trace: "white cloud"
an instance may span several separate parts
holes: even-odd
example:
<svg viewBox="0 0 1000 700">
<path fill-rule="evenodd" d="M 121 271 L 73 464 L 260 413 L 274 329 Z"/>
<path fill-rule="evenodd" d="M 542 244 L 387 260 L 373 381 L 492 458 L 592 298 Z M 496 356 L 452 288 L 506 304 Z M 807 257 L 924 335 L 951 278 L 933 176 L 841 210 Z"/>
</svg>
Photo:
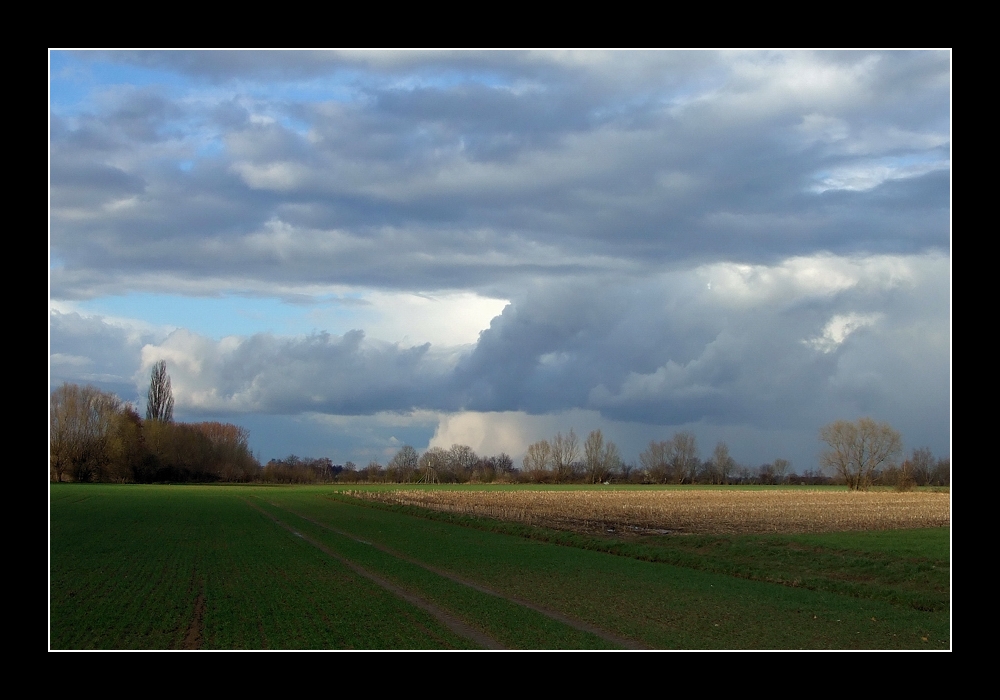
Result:
<svg viewBox="0 0 1000 700">
<path fill-rule="evenodd" d="M 481 455 L 497 454 L 503 452 L 515 456 L 522 455 L 529 443 L 529 434 L 538 429 L 537 421 L 523 412 L 500 412 L 496 413 L 476 412 L 461 412 L 442 416 L 428 446 L 448 449 L 454 444 L 465 444 Z"/>
<path fill-rule="evenodd" d="M 433 346 L 444 348 L 475 343 L 481 331 L 489 327 L 490 321 L 502 311 L 509 301 L 484 297 L 472 292 L 444 292 L 418 293 L 375 291 L 363 297 L 372 305 L 367 310 L 369 314 L 364 326 L 369 335 L 392 342 L 411 343 L 431 342 Z"/>
<path fill-rule="evenodd" d="M 870 190 L 888 181 L 911 178 L 937 171 L 944 171 L 950 168 L 949 160 L 936 159 L 928 161 L 908 162 L 904 159 L 895 158 L 875 161 L 863 161 L 831 170 L 817 177 L 821 181 L 811 187 L 811 192 L 820 193 L 832 190 L 842 190 L 858 192 Z"/>
<path fill-rule="evenodd" d="M 468 445 L 479 455 L 494 455 L 504 451 L 517 462 L 521 459 L 529 445 L 542 439 L 550 439 L 557 433 L 567 434 L 572 428 L 582 443 L 591 430 L 601 428 L 607 439 L 618 439 L 619 425 L 602 417 L 597 411 L 576 409 L 547 414 L 534 415 L 521 411 L 489 412 L 464 411 L 448 414 L 440 414 L 438 425 L 427 447 L 449 448 L 454 444 Z"/>
<path fill-rule="evenodd" d="M 856 288 L 870 292 L 893 289 L 900 286 L 912 288 L 919 277 L 926 274 L 928 266 L 939 268 L 948 258 L 939 253 L 929 253 L 922 256 L 877 255 L 873 256 L 838 256 L 827 254 L 792 257 L 773 265 L 761 265 L 721 262 L 698 267 L 694 272 L 711 292 L 712 301 L 723 306 L 751 306 L 774 305 L 778 307 L 797 304 L 809 299 L 828 299 Z"/>
<path fill-rule="evenodd" d="M 827 323 L 819 336 L 802 341 L 807 345 L 823 353 L 830 353 L 837 349 L 846 339 L 851 334 L 862 328 L 873 326 L 881 320 L 883 315 L 879 313 L 867 314 L 848 313 L 834 315 Z"/>
</svg>

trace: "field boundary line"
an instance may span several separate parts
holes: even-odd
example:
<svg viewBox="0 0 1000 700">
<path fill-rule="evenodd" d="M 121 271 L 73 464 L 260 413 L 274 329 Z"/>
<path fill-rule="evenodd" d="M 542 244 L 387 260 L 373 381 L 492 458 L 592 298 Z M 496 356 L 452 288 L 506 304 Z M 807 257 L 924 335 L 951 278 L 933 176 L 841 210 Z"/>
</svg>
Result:
<svg viewBox="0 0 1000 700">
<path fill-rule="evenodd" d="M 505 594 L 403 554 L 385 546 L 368 541 L 344 531 L 273 503 L 269 503 L 274 507 L 293 514 L 317 526 L 352 540 L 375 548 L 398 559 L 417 566 L 459 584 L 532 610 L 549 618 L 578 630 L 589 633 L 630 650 L 648 650 L 653 648 L 636 641 L 618 636 L 602 628 L 544 607 L 518 597 Z"/>
<path fill-rule="evenodd" d="M 430 614 L 455 634 L 472 641 L 491 650 L 502 650 L 507 649 L 490 636 L 468 625 L 450 613 L 404 589 L 384 578 L 373 573 L 344 557 L 334 552 L 328 547 L 295 529 L 258 505 L 244 498 L 245 503 L 265 515 L 278 525 L 347 567 L 360 576 L 365 578 L 398 597 Z"/>
</svg>

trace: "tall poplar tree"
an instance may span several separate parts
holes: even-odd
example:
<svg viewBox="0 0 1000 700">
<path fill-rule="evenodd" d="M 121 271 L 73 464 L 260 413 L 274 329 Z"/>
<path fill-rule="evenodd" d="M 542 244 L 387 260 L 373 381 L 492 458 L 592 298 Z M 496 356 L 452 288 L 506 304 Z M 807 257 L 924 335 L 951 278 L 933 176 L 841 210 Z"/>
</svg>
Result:
<svg viewBox="0 0 1000 700">
<path fill-rule="evenodd" d="M 167 422 L 173 422 L 173 410 L 174 400 L 172 395 L 171 382 L 166 370 L 166 364 L 163 359 L 153 365 L 147 401 L 146 419 Z"/>
</svg>

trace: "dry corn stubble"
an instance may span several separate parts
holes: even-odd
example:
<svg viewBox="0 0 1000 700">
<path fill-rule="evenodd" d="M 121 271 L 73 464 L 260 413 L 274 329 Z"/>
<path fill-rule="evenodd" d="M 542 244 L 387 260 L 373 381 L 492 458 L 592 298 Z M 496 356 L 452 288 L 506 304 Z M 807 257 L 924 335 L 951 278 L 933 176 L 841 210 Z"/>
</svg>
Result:
<svg viewBox="0 0 1000 700">
<path fill-rule="evenodd" d="M 762 491 L 692 489 L 693 490 L 609 491 L 423 491 L 401 490 L 382 492 L 351 491 L 350 495 L 365 499 L 563 529 L 644 534 L 652 533 L 743 534 L 792 533 L 901 529 L 946 526 L 950 524 L 950 499 L 947 493 L 843 492 L 779 490 Z"/>
</svg>

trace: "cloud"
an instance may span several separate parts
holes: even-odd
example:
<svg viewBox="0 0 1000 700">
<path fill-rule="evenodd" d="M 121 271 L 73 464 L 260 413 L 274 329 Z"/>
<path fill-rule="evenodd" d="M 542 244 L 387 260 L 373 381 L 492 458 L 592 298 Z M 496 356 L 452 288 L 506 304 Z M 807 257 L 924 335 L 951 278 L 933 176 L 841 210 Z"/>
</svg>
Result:
<svg viewBox="0 0 1000 700">
<path fill-rule="evenodd" d="M 472 345 L 409 345 L 369 339 L 363 332 L 285 337 L 265 333 L 212 339 L 181 328 L 157 339 L 152 331 L 113 325 L 104 319 L 52 311 L 52 380 L 104 382 L 131 397 L 142 396 L 152 362 L 166 359 L 181 416 L 310 415 L 331 430 L 351 416 L 386 415 L 399 426 L 415 419 L 425 432 L 438 425 L 428 445 L 469 444 L 479 452 L 520 454 L 527 444 L 573 426 L 579 431 L 614 425 L 635 449 L 658 434 L 653 427 L 693 425 L 710 435 L 729 425 L 760 436 L 766 430 L 785 431 L 787 444 L 802 444 L 789 431 L 807 431 L 834 418 L 870 414 L 893 416 L 903 431 L 947 441 L 950 351 L 949 257 L 932 255 L 843 258 L 828 255 L 789 259 L 771 267 L 718 263 L 685 271 L 666 272 L 642 282 L 604 287 L 590 280 L 540 283 L 512 300 Z M 370 427 L 351 429 L 371 446 L 393 437 Z M 386 444 L 354 456 L 380 459 Z M 404 431 L 402 441 L 426 439 Z M 650 426 L 638 433 L 627 424 Z"/>
<path fill-rule="evenodd" d="M 352 331 L 338 337 L 322 332 L 302 338 L 281 338 L 265 333 L 243 338 L 230 336 L 218 341 L 180 329 L 160 343 L 142 347 L 142 367 L 135 380 L 140 384 L 147 368 L 160 359 L 166 360 L 172 380 L 177 409 L 192 412 L 266 413 L 295 414 L 306 412 L 358 415 L 372 414 L 381 411 L 407 411 L 427 405 L 432 391 L 448 368 L 451 358 L 431 351 L 429 344 L 409 347 L 367 340 L 363 331 Z"/>
<path fill-rule="evenodd" d="M 894 353 L 926 353 L 925 361 L 937 367 L 936 381 L 947 375 L 948 355 L 940 340 L 948 329 L 947 257 L 932 255 L 907 257 L 842 258 L 828 255 L 791 259 L 770 267 L 718 263 L 688 271 L 665 273 L 645 281 L 606 289 L 599 284 L 544 285 L 516 299 L 481 337 L 480 342 L 457 370 L 469 409 L 542 413 L 574 407 L 598 409 L 608 418 L 675 424 L 694 422 L 802 425 L 825 418 L 834 399 L 831 382 L 847 356 L 860 373 L 866 364 L 879 365 L 883 386 L 876 391 L 885 409 L 894 403 L 894 392 L 909 393 L 905 373 L 889 369 Z M 867 359 L 855 354 L 858 330 L 874 328 L 877 322 L 881 339 Z M 902 336 L 915 337 L 914 327 L 937 329 L 935 342 L 919 341 L 902 350 Z M 841 395 L 833 404 L 844 409 Z M 946 412 L 947 401 L 936 405 Z"/>
<path fill-rule="evenodd" d="M 158 332 L 149 325 L 80 314 L 74 311 L 62 311 L 50 309 L 50 385 L 56 386 L 64 382 L 94 385 L 101 389 L 118 393 L 128 401 L 136 400 L 139 395 L 135 388 L 133 375 L 138 366 L 142 345 L 157 338 Z"/>
<path fill-rule="evenodd" d="M 890 406 L 895 395 L 911 394 L 907 365 L 936 383 L 938 395 L 947 384 L 949 322 L 947 256 L 930 255 L 845 258 L 829 255 L 793 258 L 772 266 L 715 263 L 685 271 L 664 272 L 645 280 L 603 285 L 589 278 L 539 283 L 517 295 L 471 345 L 388 343 L 354 330 L 338 336 L 323 332 L 291 338 L 265 333 L 214 340 L 181 328 L 154 342 L 149 331 L 128 330 L 99 319 L 53 311 L 53 377 L 115 376 L 141 391 L 153 361 L 167 360 L 180 411 L 360 414 L 411 410 L 546 413 L 576 409 L 600 411 L 607 419 L 673 424 L 696 422 L 803 425 L 823 418 L 834 406 L 848 409 L 855 386 L 866 383 L 880 403 Z M 398 320 L 381 327 L 406 331 L 396 323 L 415 312 L 418 329 L 422 312 L 400 307 Z M 459 296 L 444 309 L 458 310 L 474 299 Z M 869 396 L 849 413 L 873 405 Z M 434 307 L 434 301 L 415 299 L 419 307 Z"/>
<path fill-rule="evenodd" d="M 514 456 L 520 456 L 526 445 L 538 440 L 531 440 L 532 434 L 540 429 L 539 419 L 520 412 L 482 413 L 478 412 L 460 412 L 442 416 L 428 446 L 448 449 L 454 444 L 469 445 L 477 454 L 484 455 L 498 454 L 504 452 Z"/>
<path fill-rule="evenodd" d="M 362 285 L 414 291 L 473 288 L 503 298 L 537 276 L 624 270 L 640 275 L 649 264 L 685 265 L 723 259 L 765 263 L 818 251 L 907 254 L 947 246 L 947 181 L 934 176 L 948 167 L 946 52 L 878 53 L 526 53 L 107 52 L 79 55 L 82 60 L 150 67 L 210 81 L 107 88 L 81 112 L 52 115 L 52 247 L 65 264 L 53 273 L 53 293 L 64 299 L 142 286 L 147 292 L 161 278 L 181 288 L 194 278 L 222 293 L 284 283 Z M 893 183 L 891 216 L 880 192 Z M 945 199 L 928 210 L 927 188 Z M 924 112 L 904 109 L 908 101 L 929 105 Z M 888 94 L 888 75 L 902 80 Z"/>
<path fill-rule="evenodd" d="M 528 419 L 582 412 L 639 432 L 651 426 L 733 427 L 753 441 L 770 431 L 798 445 L 824 421 L 871 411 L 895 417 L 917 435 L 947 424 L 950 352 L 950 52 L 628 52 L 53 52 L 51 139 L 51 380 L 96 381 L 136 395 L 154 359 L 168 359 L 181 413 L 284 417 L 282 425 L 321 426 L 307 416 L 371 417 L 425 411 L 441 416 L 409 431 L 358 437 L 375 456 L 398 440 L 467 436 L 487 447 L 529 438 Z M 183 297 L 188 310 L 201 298 L 240 299 L 248 325 L 207 332 L 205 323 L 178 317 L 171 328 L 140 328 L 81 312 L 110 298 Z M 294 325 L 273 321 L 295 304 Z"/>
<path fill-rule="evenodd" d="M 875 325 L 881 318 L 881 314 L 861 314 L 850 313 L 834 315 L 823 329 L 822 335 L 802 341 L 807 345 L 823 353 L 831 353 L 846 340 L 849 335 L 862 328 Z"/>
</svg>

